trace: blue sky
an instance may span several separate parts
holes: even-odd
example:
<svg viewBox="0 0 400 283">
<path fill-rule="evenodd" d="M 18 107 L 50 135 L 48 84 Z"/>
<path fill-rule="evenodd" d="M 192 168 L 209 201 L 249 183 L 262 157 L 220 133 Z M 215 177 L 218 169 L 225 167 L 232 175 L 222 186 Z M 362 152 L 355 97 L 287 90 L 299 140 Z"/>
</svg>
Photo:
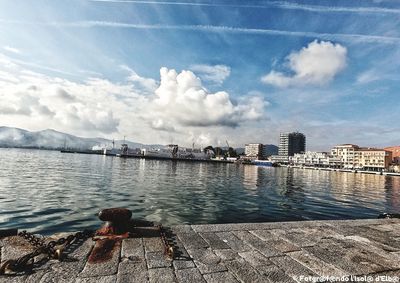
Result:
<svg viewBox="0 0 400 283">
<path fill-rule="evenodd" d="M 364 146 L 387 146 L 400 144 L 400 125 L 398 121 L 400 74 L 400 3 L 396 1 L 327 1 L 140 1 L 40 1 L 2 0 L 0 6 L 0 124 L 34 130 L 50 128 L 82 136 L 99 136 L 118 139 L 126 135 L 131 140 L 147 143 L 177 143 L 183 145 L 225 145 L 225 139 L 237 147 L 249 142 L 278 143 L 279 132 L 296 131 L 306 133 L 308 150 L 327 150 L 337 143 L 354 143 Z"/>
</svg>

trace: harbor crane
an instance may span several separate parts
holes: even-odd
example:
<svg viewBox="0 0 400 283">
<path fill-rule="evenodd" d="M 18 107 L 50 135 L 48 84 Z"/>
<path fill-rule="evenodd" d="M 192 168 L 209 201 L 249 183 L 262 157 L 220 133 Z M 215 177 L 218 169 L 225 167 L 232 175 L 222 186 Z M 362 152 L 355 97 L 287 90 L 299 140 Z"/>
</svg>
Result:
<svg viewBox="0 0 400 283">
<path fill-rule="evenodd" d="M 230 154 L 230 149 L 229 151 L 230 147 L 228 142 L 226 139 L 226 143 L 228 147 L 228 157 L 230 158 L 231 157 Z"/>
</svg>

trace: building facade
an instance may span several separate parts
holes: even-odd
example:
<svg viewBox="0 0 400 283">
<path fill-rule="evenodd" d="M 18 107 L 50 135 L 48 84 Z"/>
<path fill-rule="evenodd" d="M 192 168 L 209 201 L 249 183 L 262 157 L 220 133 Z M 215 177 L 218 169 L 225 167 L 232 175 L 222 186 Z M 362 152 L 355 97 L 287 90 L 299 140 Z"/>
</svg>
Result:
<svg viewBox="0 0 400 283">
<path fill-rule="evenodd" d="M 341 166 L 341 160 L 339 157 L 333 156 L 329 154 L 326 152 L 315 152 L 307 151 L 309 152 L 298 154 L 300 153 L 294 154 L 294 156 L 293 157 L 289 157 L 290 163 L 294 165 L 302 166 L 325 167 L 336 168 L 340 168 Z"/>
<path fill-rule="evenodd" d="M 283 156 L 292 156 L 296 153 L 303 153 L 305 152 L 306 144 L 306 138 L 304 134 L 296 132 L 291 132 L 293 133 L 281 133 L 280 136 L 279 151 L 278 155 Z"/>
<path fill-rule="evenodd" d="M 342 145 L 338 145 L 331 149 L 331 155 L 339 157 L 341 159 L 343 168 L 348 169 L 353 169 L 358 162 L 359 156 L 359 146 L 351 144 L 344 144 Z"/>
<path fill-rule="evenodd" d="M 400 146 L 391 146 L 393 147 L 388 147 L 384 148 L 384 150 L 389 151 L 392 153 L 392 163 L 395 164 L 400 164 Z"/>
<path fill-rule="evenodd" d="M 356 145 L 350 144 L 336 145 L 331 151 L 331 155 L 340 158 L 342 168 L 347 169 L 357 169 L 375 171 L 380 171 L 388 169 L 390 164 L 392 161 L 392 153 L 383 149 L 370 148 L 360 147 Z"/>
<path fill-rule="evenodd" d="M 382 149 L 363 148 L 359 150 L 358 168 L 362 168 L 364 170 L 376 171 L 380 171 L 386 169 L 388 169 L 392 161 L 392 154 L 390 151 L 386 151 Z"/>
<path fill-rule="evenodd" d="M 259 143 L 253 143 L 249 144 L 246 144 L 245 147 L 245 154 L 246 158 L 257 159 L 261 159 L 263 155 L 263 145 Z"/>
<path fill-rule="evenodd" d="M 289 164 L 290 160 L 289 161 L 289 156 L 275 155 L 273 155 L 268 158 L 272 161 L 271 162 L 275 163 L 284 164 Z"/>
</svg>

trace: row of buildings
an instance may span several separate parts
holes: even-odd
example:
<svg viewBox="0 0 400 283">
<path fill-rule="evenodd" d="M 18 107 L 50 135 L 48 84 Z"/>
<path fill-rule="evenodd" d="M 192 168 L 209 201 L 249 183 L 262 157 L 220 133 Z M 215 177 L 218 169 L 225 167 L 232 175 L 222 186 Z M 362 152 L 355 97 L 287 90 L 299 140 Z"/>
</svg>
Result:
<svg viewBox="0 0 400 283">
<path fill-rule="evenodd" d="M 381 171 L 389 170 L 393 166 L 400 165 L 400 146 L 389 147 L 382 149 L 363 147 L 352 144 L 344 144 L 333 147 L 330 152 L 318 152 L 306 151 L 306 138 L 304 134 L 296 132 L 291 133 L 281 133 L 280 136 L 279 150 L 278 155 L 273 155 L 267 156 L 263 154 L 263 144 L 247 144 L 245 148 L 245 158 L 250 159 L 268 159 L 276 163 L 287 164 L 301 166 L 326 167 L 358 170 Z"/>
<path fill-rule="evenodd" d="M 252 160 L 259 159 L 266 159 L 272 157 L 270 156 L 287 161 L 287 156 L 292 156 L 297 153 L 305 152 L 306 144 L 306 138 L 304 134 L 297 132 L 291 133 L 281 133 L 279 147 L 277 151 L 271 154 L 271 145 L 264 145 L 260 143 L 251 143 L 245 145 L 245 152 L 244 158 Z"/>
<path fill-rule="evenodd" d="M 306 144 L 306 138 L 304 134 L 296 132 L 292 133 L 281 133 L 279 147 L 272 145 L 264 145 L 260 143 L 251 143 L 245 145 L 245 158 L 250 159 L 265 159 L 271 156 L 292 156 L 296 153 L 305 152 Z M 274 147 L 277 147 L 275 152 Z"/>
</svg>

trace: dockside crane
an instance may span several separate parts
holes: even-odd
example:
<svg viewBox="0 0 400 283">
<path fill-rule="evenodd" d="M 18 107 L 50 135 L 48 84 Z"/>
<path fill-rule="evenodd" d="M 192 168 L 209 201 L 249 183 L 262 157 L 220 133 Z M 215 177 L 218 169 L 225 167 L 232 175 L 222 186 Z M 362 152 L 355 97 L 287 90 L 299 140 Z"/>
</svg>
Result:
<svg viewBox="0 0 400 283">
<path fill-rule="evenodd" d="M 228 157 L 230 158 L 231 157 L 230 154 L 230 149 L 229 151 L 230 147 L 228 142 L 226 139 L 226 143 L 228 147 Z"/>
</svg>

